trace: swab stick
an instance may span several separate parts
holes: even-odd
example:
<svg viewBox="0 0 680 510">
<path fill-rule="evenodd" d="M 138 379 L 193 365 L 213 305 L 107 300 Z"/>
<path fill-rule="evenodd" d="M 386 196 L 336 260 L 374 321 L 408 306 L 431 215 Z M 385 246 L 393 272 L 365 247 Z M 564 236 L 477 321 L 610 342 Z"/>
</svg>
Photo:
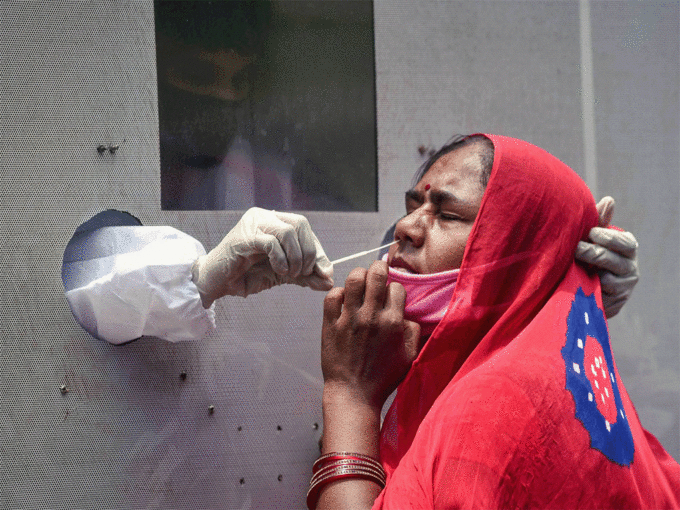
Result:
<svg viewBox="0 0 680 510">
<path fill-rule="evenodd" d="M 330 262 L 334 265 L 347 261 L 378 251 L 382 249 L 393 245 L 399 241 L 395 241 L 392 242 L 379 247 L 356 253 Z"/>
</svg>

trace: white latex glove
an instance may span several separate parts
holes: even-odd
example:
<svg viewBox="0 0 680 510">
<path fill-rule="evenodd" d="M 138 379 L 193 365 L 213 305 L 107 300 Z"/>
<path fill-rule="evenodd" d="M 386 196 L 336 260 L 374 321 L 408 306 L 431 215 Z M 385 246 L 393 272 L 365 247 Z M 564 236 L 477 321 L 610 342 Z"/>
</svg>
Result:
<svg viewBox="0 0 680 510">
<path fill-rule="evenodd" d="M 231 295 L 244 297 L 278 285 L 288 283 L 309 287 L 315 290 L 330 290 L 333 285 L 333 267 L 305 217 L 297 214 L 277 212 L 256 208 L 250 208 L 217 247 L 204 256 L 198 258 L 192 269 L 193 280 L 199 290 L 203 304 L 207 308 L 217 299 L 225 295 Z"/>
<path fill-rule="evenodd" d="M 616 315 L 631 296 L 633 290 L 639 279 L 639 270 L 637 260 L 637 253 L 638 243 L 633 234 L 608 228 L 613 213 L 614 201 L 613 197 L 604 197 L 597 205 L 599 216 L 599 226 L 590 230 L 589 237 L 593 243 L 579 242 L 576 253 L 576 259 L 587 264 L 594 266 L 598 271 L 601 281 L 603 304 L 605 308 L 605 315 L 610 318 Z"/>
</svg>

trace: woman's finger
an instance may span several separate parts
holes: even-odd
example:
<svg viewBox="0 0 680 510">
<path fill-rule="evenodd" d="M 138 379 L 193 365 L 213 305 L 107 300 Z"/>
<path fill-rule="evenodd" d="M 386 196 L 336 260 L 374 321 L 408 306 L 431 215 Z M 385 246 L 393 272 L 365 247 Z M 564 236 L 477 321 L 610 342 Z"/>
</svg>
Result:
<svg viewBox="0 0 680 510">
<path fill-rule="evenodd" d="M 340 287 L 337 287 L 330 290 L 325 297 L 324 301 L 323 310 L 324 315 L 323 317 L 324 323 L 329 324 L 335 323 L 341 316 L 344 297 L 344 289 Z"/>
<path fill-rule="evenodd" d="M 421 329 L 420 325 L 414 322 L 406 320 L 405 322 L 404 341 L 406 351 L 409 358 L 415 360 L 423 346 L 423 345 L 427 338 L 421 338 Z"/>
<path fill-rule="evenodd" d="M 349 274 L 345 282 L 344 303 L 345 307 L 352 313 L 354 313 L 363 305 L 366 285 L 366 279 L 367 271 L 363 268 L 359 267 L 352 270 Z"/>
<path fill-rule="evenodd" d="M 387 263 L 383 261 L 374 261 L 369 268 L 366 277 L 366 284 L 364 300 L 364 304 L 375 310 L 380 310 L 384 308 L 387 289 L 387 278 L 388 276 Z"/>
<path fill-rule="evenodd" d="M 385 310 L 395 310 L 400 312 L 403 317 L 405 305 L 406 293 L 403 285 L 397 282 L 391 282 L 386 288 L 385 306 L 384 306 Z"/>
</svg>

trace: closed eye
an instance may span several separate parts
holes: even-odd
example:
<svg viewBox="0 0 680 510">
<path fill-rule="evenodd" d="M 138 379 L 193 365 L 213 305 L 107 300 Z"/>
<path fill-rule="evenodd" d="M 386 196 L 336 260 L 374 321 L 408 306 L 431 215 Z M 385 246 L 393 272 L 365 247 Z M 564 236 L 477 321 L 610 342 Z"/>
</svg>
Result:
<svg viewBox="0 0 680 510">
<path fill-rule="evenodd" d="M 440 218 L 447 221 L 453 221 L 462 220 L 461 216 L 448 214 L 442 213 L 440 213 Z"/>
</svg>

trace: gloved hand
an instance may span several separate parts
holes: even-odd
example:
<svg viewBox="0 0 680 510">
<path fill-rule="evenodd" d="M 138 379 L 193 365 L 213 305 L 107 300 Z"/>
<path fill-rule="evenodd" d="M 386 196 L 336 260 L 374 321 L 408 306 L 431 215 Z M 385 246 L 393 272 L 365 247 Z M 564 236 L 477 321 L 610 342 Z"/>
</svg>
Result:
<svg viewBox="0 0 680 510">
<path fill-rule="evenodd" d="M 199 290 L 204 307 L 208 308 L 213 301 L 225 295 L 231 295 L 245 297 L 280 284 L 289 283 L 309 287 L 315 290 L 330 290 L 333 285 L 333 267 L 305 217 L 297 214 L 270 211 L 259 208 L 250 208 L 217 247 L 195 262 L 192 269 L 192 278 Z"/>
<path fill-rule="evenodd" d="M 614 201 L 613 197 L 604 197 L 597 205 L 599 216 L 599 226 L 590 230 L 589 237 L 593 243 L 579 242 L 576 253 L 576 259 L 587 264 L 594 266 L 598 271 L 601 282 L 603 303 L 606 317 L 610 318 L 616 315 L 631 296 L 633 290 L 639 279 L 639 270 L 637 260 L 637 252 L 638 244 L 633 234 L 616 230 L 608 227 L 613 214 Z"/>
</svg>

